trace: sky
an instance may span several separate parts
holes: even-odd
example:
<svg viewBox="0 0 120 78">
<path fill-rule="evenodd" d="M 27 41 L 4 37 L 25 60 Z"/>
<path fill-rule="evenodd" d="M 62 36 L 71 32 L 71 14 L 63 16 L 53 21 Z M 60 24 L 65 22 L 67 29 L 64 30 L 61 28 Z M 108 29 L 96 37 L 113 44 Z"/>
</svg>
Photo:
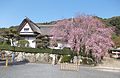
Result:
<svg viewBox="0 0 120 78">
<path fill-rule="evenodd" d="M 120 16 L 120 0 L 0 0 L 0 28 L 5 27 L 15 26 L 20 24 L 25 17 L 26 16 L 32 20 L 34 22 L 48 22 L 62 19 L 66 18 L 70 18 L 75 16 L 81 13 L 89 14 L 91 15 L 95 15 L 104 18 L 109 18 L 115 16 Z"/>
</svg>

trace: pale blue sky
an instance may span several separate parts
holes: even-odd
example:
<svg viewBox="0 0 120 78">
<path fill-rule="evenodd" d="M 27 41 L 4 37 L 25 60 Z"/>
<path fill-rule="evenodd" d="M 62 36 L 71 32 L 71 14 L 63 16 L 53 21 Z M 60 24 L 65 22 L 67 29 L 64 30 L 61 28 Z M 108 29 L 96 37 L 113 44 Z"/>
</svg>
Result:
<svg viewBox="0 0 120 78">
<path fill-rule="evenodd" d="M 56 20 L 65 18 L 69 18 L 73 17 L 77 14 L 79 13 L 83 13 L 90 14 L 105 18 L 109 18 L 113 16 L 120 16 L 120 0 L 0 0 L 0 27 L 7 27 L 15 25 L 19 25 L 21 22 L 25 17 L 26 16 L 28 17 L 35 22 L 47 22 Z"/>
</svg>

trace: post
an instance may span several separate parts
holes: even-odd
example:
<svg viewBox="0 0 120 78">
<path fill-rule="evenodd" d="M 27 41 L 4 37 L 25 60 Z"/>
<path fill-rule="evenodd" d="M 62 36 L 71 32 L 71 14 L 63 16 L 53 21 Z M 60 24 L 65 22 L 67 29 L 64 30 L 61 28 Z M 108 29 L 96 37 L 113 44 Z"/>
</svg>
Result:
<svg viewBox="0 0 120 78">
<path fill-rule="evenodd" d="M 6 68 L 8 65 L 8 57 L 6 57 Z"/>
</svg>

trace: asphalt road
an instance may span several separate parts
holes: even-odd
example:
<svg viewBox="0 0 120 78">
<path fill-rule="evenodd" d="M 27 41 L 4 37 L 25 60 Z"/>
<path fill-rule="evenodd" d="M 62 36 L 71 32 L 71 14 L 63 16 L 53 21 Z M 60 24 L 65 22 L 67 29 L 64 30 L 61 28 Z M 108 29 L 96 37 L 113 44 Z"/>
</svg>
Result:
<svg viewBox="0 0 120 78">
<path fill-rule="evenodd" d="M 108 71 L 103 71 L 89 67 L 80 66 L 80 70 L 78 71 L 63 71 L 59 69 L 59 65 L 55 65 L 54 67 L 54 65 L 46 64 L 37 64 L 27 63 L 29 64 L 13 65 L 8 67 L 0 66 L 0 78 L 120 78 L 120 72 Z"/>
</svg>

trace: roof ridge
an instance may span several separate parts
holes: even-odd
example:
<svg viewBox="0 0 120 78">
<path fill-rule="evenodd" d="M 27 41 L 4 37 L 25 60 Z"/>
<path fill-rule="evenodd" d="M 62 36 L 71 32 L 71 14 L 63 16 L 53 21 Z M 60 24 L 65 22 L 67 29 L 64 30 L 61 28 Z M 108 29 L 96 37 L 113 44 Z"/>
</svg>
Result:
<svg viewBox="0 0 120 78">
<path fill-rule="evenodd" d="M 25 19 L 30 22 L 31 22 L 39 28 L 39 26 L 27 17 Z"/>
</svg>

